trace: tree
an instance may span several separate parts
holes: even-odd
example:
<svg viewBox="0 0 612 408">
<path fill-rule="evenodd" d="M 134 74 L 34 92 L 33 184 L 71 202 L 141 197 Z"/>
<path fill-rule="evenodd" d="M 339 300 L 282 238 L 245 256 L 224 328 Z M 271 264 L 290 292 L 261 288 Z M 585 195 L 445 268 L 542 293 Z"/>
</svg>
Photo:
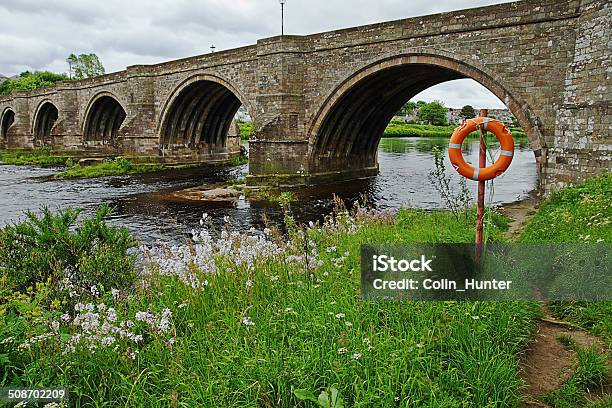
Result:
<svg viewBox="0 0 612 408">
<path fill-rule="evenodd" d="M 460 117 L 464 119 L 468 119 L 475 118 L 477 115 L 475 110 L 471 105 L 467 105 L 462 108 L 460 113 Z"/>
<path fill-rule="evenodd" d="M 105 74 L 105 69 L 98 57 L 94 52 L 89 54 L 79 54 L 81 55 L 70 54 L 67 59 L 69 66 L 70 77 L 77 80 L 82 79 L 89 78 Z"/>
<path fill-rule="evenodd" d="M 407 102 L 407 103 L 403 105 L 403 106 L 398 113 L 398 115 L 402 116 L 409 115 L 413 113 L 417 107 L 417 103 L 410 101 Z"/>
<path fill-rule="evenodd" d="M 431 125 L 448 125 L 448 109 L 441 102 L 435 101 L 430 103 L 426 103 L 419 108 L 418 117 L 420 121 L 427 123 Z"/>
<path fill-rule="evenodd" d="M 9 94 L 16 91 L 28 91 L 50 86 L 54 85 L 56 82 L 69 79 L 65 74 L 58 74 L 46 71 L 39 71 L 35 72 L 25 71 L 20 74 L 18 78 L 12 79 L 8 79 L 0 83 L 0 94 Z"/>
</svg>

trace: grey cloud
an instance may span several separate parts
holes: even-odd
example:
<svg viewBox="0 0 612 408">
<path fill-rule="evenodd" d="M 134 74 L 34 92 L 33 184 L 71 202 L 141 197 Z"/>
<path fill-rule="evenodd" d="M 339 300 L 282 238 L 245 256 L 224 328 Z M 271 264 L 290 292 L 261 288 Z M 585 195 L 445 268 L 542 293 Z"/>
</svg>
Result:
<svg viewBox="0 0 612 408">
<path fill-rule="evenodd" d="M 476 108 L 505 108 L 505 105 L 487 89 L 472 79 L 460 79 L 443 83 L 428 89 L 415 96 L 412 100 L 423 100 L 430 102 L 435 100 L 444 102 L 446 106 L 458 108 L 468 104 Z"/>
<path fill-rule="evenodd" d="M 7 75 L 17 74 L 23 70 L 48 69 L 65 72 L 65 58 L 69 53 L 96 52 L 109 72 L 123 69 L 128 65 L 147 64 L 209 52 L 212 43 L 220 50 L 256 43 L 257 39 L 278 35 L 280 31 L 280 7 L 277 0 L 45 0 L 3 0 L 0 6 L 0 73 Z M 411 0 L 287 0 L 285 18 L 286 34 L 307 34 L 365 24 L 478 6 L 501 2 L 494 0 Z M 431 88 L 423 93 L 422 98 L 441 99 L 451 106 L 467 99 L 492 105 L 502 103 L 485 89 L 470 81 L 456 81 Z"/>
</svg>

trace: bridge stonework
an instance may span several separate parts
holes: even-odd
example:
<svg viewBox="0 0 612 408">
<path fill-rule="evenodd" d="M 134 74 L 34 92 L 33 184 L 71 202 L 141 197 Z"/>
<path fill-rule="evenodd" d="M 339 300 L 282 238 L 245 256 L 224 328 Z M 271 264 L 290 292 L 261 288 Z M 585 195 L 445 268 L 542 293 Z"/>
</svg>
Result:
<svg viewBox="0 0 612 408">
<path fill-rule="evenodd" d="M 525 130 L 537 160 L 541 186 L 546 191 L 608 170 L 612 168 L 611 2 L 607 0 L 539 0 L 517 2 L 401 20 L 305 36 L 281 36 L 259 40 L 256 45 L 154 65 L 128 67 L 125 71 L 81 81 L 65 81 L 53 87 L 0 99 L 0 144 L 10 148 L 46 145 L 57 151 L 71 151 L 77 154 L 142 156 L 155 161 L 204 161 L 225 160 L 239 152 L 239 135 L 231 121 L 240 105 L 246 107 L 254 121 L 254 131 L 250 141 L 250 184 L 292 185 L 354 179 L 378 174 L 377 147 L 388 121 L 405 102 L 426 88 L 453 79 L 472 78 L 486 87 L 508 106 Z"/>
</svg>

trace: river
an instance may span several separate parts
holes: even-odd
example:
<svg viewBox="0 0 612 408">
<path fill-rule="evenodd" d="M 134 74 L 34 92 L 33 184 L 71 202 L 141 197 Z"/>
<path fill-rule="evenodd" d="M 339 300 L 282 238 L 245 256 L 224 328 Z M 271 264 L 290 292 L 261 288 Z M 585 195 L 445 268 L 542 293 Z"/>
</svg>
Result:
<svg viewBox="0 0 612 408">
<path fill-rule="evenodd" d="M 116 209 L 110 223 L 126 227 L 143 242 L 166 241 L 181 241 L 188 237 L 192 228 L 197 227 L 203 213 L 208 213 L 215 229 L 222 225 L 224 216 L 228 216 L 234 228 L 241 230 L 264 228 L 264 213 L 272 224 L 282 224 L 283 213 L 277 205 L 259 201 L 239 200 L 237 204 L 168 201 L 165 193 L 205 184 L 221 183 L 245 176 L 248 172 L 248 165 L 231 168 L 184 169 L 167 172 L 82 180 L 49 180 L 44 178 L 61 170 L 52 168 L 0 165 L 0 226 L 23 219 L 24 210 L 36 211 L 45 205 L 52 209 L 71 207 L 84 209 L 84 214 L 92 213 L 101 203 L 108 203 Z M 291 206 L 299 222 L 317 221 L 331 211 L 334 192 L 350 203 L 365 195 L 369 204 L 378 208 L 391 208 L 408 207 L 434 209 L 444 207 L 438 194 L 428 179 L 428 174 L 435 168 L 432 148 L 437 145 L 444 151 L 449 140 L 438 138 L 388 138 L 382 140 L 379 147 L 380 175 L 372 179 L 305 189 L 295 190 L 298 201 Z M 495 180 L 492 204 L 499 205 L 523 199 L 538 186 L 535 158 L 526 141 L 518 141 L 513 163 L 503 177 Z M 464 143 L 464 154 L 469 162 L 477 163 L 478 140 L 469 140 Z M 456 182 L 459 178 L 446 159 L 447 171 Z M 468 181 L 473 195 L 476 190 L 476 182 Z"/>
</svg>

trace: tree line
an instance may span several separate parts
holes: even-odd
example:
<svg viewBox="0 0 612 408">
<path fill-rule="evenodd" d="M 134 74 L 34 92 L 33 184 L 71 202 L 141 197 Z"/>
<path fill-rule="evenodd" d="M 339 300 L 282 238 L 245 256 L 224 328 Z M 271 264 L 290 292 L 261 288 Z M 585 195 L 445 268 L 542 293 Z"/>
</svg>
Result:
<svg viewBox="0 0 612 408">
<path fill-rule="evenodd" d="M 399 116 L 411 116 L 421 123 L 430 125 L 443 126 L 448 125 L 448 109 L 441 101 L 436 101 L 428 103 L 424 101 L 408 101 L 400 110 L 397 114 Z M 459 116 L 463 119 L 469 119 L 477 116 L 475 109 L 470 105 L 466 105 L 461 110 Z"/>
<path fill-rule="evenodd" d="M 70 54 L 66 60 L 69 68 L 67 73 L 55 73 L 47 71 L 24 71 L 15 78 L 10 78 L 0 83 L 0 94 L 10 94 L 14 92 L 24 91 L 28 91 L 51 86 L 60 81 L 85 79 L 105 74 L 105 69 L 98 56 L 94 53 L 88 54 Z"/>
</svg>

